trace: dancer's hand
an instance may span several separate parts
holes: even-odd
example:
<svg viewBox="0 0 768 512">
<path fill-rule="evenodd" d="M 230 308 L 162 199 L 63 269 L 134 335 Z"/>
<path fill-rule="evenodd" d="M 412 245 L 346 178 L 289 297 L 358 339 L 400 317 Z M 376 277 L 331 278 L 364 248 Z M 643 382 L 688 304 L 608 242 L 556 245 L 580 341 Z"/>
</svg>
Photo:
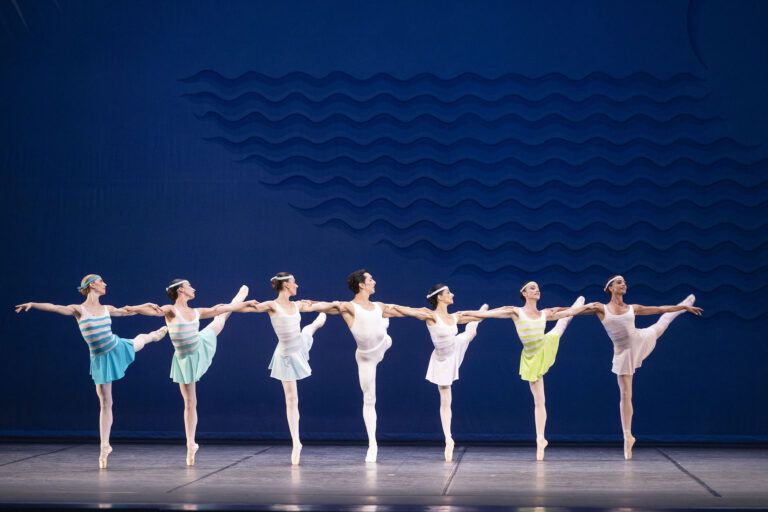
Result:
<svg viewBox="0 0 768 512">
<path fill-rule="evenodd" d="M 698 316 L 702 316 L 703 309 L 698 307 L 692 306 L 686 306 L 685 309 L 687 312 L 692 313 Z"/>
<path fill-rule="evenodd" d="M 33 304 L 33 302 L 30 302 L 22 304 L 14 306 L 16 307 L 15 311 L 16 313 L 20 313 L 22 311 L 29 311 Z"/>
</svg>

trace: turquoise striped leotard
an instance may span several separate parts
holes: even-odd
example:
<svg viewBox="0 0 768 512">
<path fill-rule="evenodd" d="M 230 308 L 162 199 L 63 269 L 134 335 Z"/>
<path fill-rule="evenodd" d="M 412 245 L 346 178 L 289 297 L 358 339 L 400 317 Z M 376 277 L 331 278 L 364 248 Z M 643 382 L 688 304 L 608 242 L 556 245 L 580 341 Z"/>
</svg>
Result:
<svg viewBox="0 0 768 512">
<path fill-rule="evenodd" d="M 91 315 L 84 306 L 80 306 L 82 316 L 78 322 L 78 326 L 84 339 L 88 345 L 90 353 L 90 372 L 95 384 L 106 384 L 124 377 L 126 368 L 135 360 L 135 352 L 132 340 L 121 338 L 112 333 L 111 326 L 111 317 L 107 307 L 103 305 L 103 313 L 98 316 Z"/>
<path fill-rule="evenodd" d="M 170 375 L 174 382 L 187 384 L 199 381 L 211 365 L 217 347 L 217 338 L 213 329 L 209 326 L 199 332 L 199 312 L 194 308 L 195 317 L 194 321 L 189 321 L 183 318 L 174 305 L 175 316 L 173 322 L 166 321 L 168 332 L 174 347 L 174 352 Z"/>
</svg>

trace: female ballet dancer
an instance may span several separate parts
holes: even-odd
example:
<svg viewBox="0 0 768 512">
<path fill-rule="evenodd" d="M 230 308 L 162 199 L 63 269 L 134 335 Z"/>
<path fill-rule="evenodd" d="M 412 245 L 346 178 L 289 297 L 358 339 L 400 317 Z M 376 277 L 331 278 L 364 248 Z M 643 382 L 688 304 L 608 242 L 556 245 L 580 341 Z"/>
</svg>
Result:
<svg viewBox="0 0 768 512">
<path fill-rule="evenodd" d="M 483 319 L 474 319 L 467 315 L 449 314 L 447 308 L 453 301 L 454 295 L 447 285 L 440 283 L 432 287 L 426 297 L 433 309 L 423 308 L 413 308 L 396 305 L 392 307 L 403 315 L 415 317 L 426 322 L 428 331 L 434 346 L 427 370 L 426 379 L 438 386 L 440 397 L 440 414 L 445 440 L 444 454 L 446 462 L 451 462 L 454 449 L 454 443 L 451 433 L 452 412 L 451 408 L 452 398 L 451 387 L 454 380 L 459 380 L 459 369 L 469 344 L 476 335 L 478 323 Z M 467 323 L 463 334 L 458 334 L 459 323 Z M 487 311 L 488 305 L 484 304 L 479 311 Z"/>
<path fill-rule="evenodd" d="M 376 401 L 376 367 L 383 358 L 386 351 L 391 347 L 392 341 L 387 332 L 390 317 L 403 317 L 404 315 L 394 309 L 394 305 L 370 301 L 370 296 L 374 294 L 376 282 L 367 270 L 361 269 L 351 273 L 346 280 L 347 286 L 356 295 L 350 302 L 336 301 L 320 307 L 315 311 L 331 314 L 341 314 L 349 328 L 357 345 L 355 356 L 358 367 L 359 381 L 363 396 L 363 417 L 369 441 L 365 462 L 376 462 L 378 450 L 376 435 L 377 416 L 375 407 Z"/>
<path fill-rule="evenodd" d="M 545 428 L 547 416 L 545 404 L 544 376 L 555 361 L 560 339 L 573 316 L 584 310 L 584 297 L 579 297 L 570 308 L 549 308 L 539 311 L 536 304 L 540 298 L 540 290 L 536 282 L 528 282 L 520 289 L 520 298 L 526 302 L 523 307 L 506 306 L 487 311 L 469 311 L 463 313 L 476 318 L 511 318 L 514 322 L 517 333 L 523 345 L 520 361 L 519 373 L 522 379 L 528 381 L 534 401 L 534 413 L 537 442 L 536 460 L 543 460 L 545 449 L 548 444 L 545 438 Z M 546 321 L 558 320 L 555 327 L 545 334 Z"/>
<path fill-rule="evenodd" d="M 299 465 L 302 446 L 299 434 L 299 418 L 297 382 L 311 375 L 311 369 L 308 362 L 310 350 L 313 344 L 313 334 L 325 324 L 326 314 L 321 312 L 313 322 L 300 329 L 301 312 L 312 312 L 329 307 L 330 303 L 306 301 L 291 302 L 291 297 L 296 297 L 298 286 L 293 275 L 285 272 L 278 272 L 270 281 L 272 288 L 279 293 L 276 299 L 260 303 L 254 300 L 235 305 L 218 305 L 216 311 L 227 312 L 243 312 L 268 313 L 274 330 L 278 339 L 278 343 L 269 366 L 271 377 L 282 381 L 285 397 L 287 418 L 293 446 L 291 457 L 291 465 Z"/>
<path fill-rule="evenodd" d="M 210 366 L 217 347 L 217 336 L 223 328 L 230 313 L 219 314 L 216 308 L 190 308 L 187 302 L 195 298 L 195 290 L 186 279 L 174 279 L 166 289 L 167 295 L 175 304 L 159 306 L 152 304 L 124 308 L 130 312 L 151 316 L 164 316 L 175 351 L 172 360 L 170 376 L 179 386 L 185 404 L 184 417 L 187 446 L 186 464 L 193 467 L 199 446 L 195 441 L 197 422 L 196 382 L 200 380 Z M 231 303 L 242 303 L 248 292 L 247 286 L 242 286 Z M 216 317 L 206 328 L 199 330 L 200 319 Z"/>
<path fill-rule="evenodd" d="M 635 439 L 632 435 L 631 428 L 633 412 L 632 399 L 632 390 L 633 374 L 655 347 L 656 341 L 665 331 L 674 318 L 686 311 L 701 317 L 702 309 L 692 306 L 696 298 L 692 293 L 677 305 L 652 307 L 625 304 L 623 299 L 627 289 L 627 284 L 623 276 L 617 275 L 609 279 L 604 286 L 604 291 L 612 297 L 608 304 L 594 303 L 578 314 L 585 315 L 596 314 L 603 325 L 614 346 L 612 372 L 616 374 L 620 393 L 620 412 L 624 441 L 624 459 L 631 459 Z M 650 327 L 639 329 L 635 327 L 635 315 L 661 314 L 659 320 Z"/>
<path fill-rule="evenodd" d="M 111 332 L 111 317 L 129 316 L 133 314 L 121 308 L 100 304 L 100 297 L 105 295 L 107 285 L 99 275 L 89 274 L 82 279 L 78 291 L 87 297 L 83 303 L 64 306 L 47 303 L 28 302 L 16 306 L 16 313 L 33 309 L 53 312 L 67 316 L 74 316 L 83 337 L 88 345 L 90 353 L 90 371 L 100 403 L 99 427 L 100 435 L 100 453 L 98 461 L 99 468 L 106 468 L 108 456 L 112 451 L 110 436 L 113 421 L 112 404 L 112 382 L 120 379 L 124 376 L 126 368 L 134 361 L 135 353 L 140 351 L 147 343 L 158 341 L 164 337 L 167 331 L 165 326 L 147 334 L 140 334 L 131 340 L 118 337 Z"/>
</svg>

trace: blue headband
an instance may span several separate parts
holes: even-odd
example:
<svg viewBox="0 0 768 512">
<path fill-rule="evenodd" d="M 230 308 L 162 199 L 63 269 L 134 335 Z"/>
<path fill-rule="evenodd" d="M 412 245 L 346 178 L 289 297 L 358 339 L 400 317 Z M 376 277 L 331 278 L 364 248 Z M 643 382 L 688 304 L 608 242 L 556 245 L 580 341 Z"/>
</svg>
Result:
<svg viewBox="0 0 768 512">
<path fill-rule="evenodd" d="M 90 283 L 96 280 L 101 278 L 101 276 L 97 275 L 96 275 L 77 288 L 78 291 L 80 291 L 87 287 Z"/>
<path fill-rule="evenodd" d="M 188 283 L 188 281 L 187 280 L 183 280 L 173 284 L 166 288 L 166 291 L 168 291 L 172 288 L 174 288 L 183 284 Z"/>
</svg>

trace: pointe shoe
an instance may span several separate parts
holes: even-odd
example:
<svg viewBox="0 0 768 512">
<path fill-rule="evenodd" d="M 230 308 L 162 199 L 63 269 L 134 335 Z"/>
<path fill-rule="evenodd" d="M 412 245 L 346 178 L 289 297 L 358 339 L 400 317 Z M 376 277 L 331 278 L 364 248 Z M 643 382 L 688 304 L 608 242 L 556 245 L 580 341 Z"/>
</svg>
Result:
<svg viewBox="0 0 768 512">
<path fill-rule="evenodd" d="M 626 461 L 632 459 L 632 452 L 633 446 L 635 442 L 635 438 L 630 435 L 627 438 L 625 435 L 624 444 L 624 457 Z"/>
<path fill-rule="evenodd" d="M 100 469 L 107 469 L 107 460 L 109 455 L 113 450 L 110 445 L 106 445 L 101 447 L 100 455 L 98 461 Z"/>
<path fill-rule="evenodd" d="M 327 316 L 325 313 L 320 313 L 312 323 L 314 326 L 316 330 L 320 328 L 325 324 Z"/>
<path fill-rule="evenodd" d="M 232 302 L 242 302 L 247 296 L 249 292 L 249 290 L 248 286 L 244 285 L 242 285 L 239 290 L 235 297 L 233 298 Z"/>
<path fill-rule="evenodd" d="M 451 462 L 452 460 L 454 448 L 455 444 L 453 439 L 451 438 L 446 440 L 445 450 L 444 451 L 445 461 L 447 462 Z"/>
<path fill-rule="evenodd" d="M 537 439 L 537 445 L 536 460 L 541 462 L 544 458 L 545 450 L 548 445 L 548 441 L 545 439 Z"/>
<path fill-rule="evenodd" d="M 156 330 L 151 333 L 151 338 L 153 342 L 157 342 L 165 337 L 169 329 L 165 326 L 162 327 Z"/>
<path fill-rule="evenodd" d="M 199 445 L 195 442 L 192 446 L 188 445 L 187 450 L 186 462 L 187 466 L 195 466 L 195 459 L 196 453 L 199 449 Z"/>
<path fill-rule="evenodd" d="M 694 294 L 691 294 L 688 296 L 682 301 L 678 304 L 683 305 L 692 306 L 694 303 L 696 298 Z"/>
<path fill-rule="evenodd" d="M 291 464 L 294 465 L 299 465 L 301 452 L 303 445 L 299 444 L 300 445 L 294 445 L 292 450 L 291 459 Z"/>
<path fill-rule="evenodd" d="M 377 445 L 370 445 L 367 452 L 365 460 L 366 463 L 375 463 L 377 460 L 377 452 L 378 448 Z"/>
</svg>

